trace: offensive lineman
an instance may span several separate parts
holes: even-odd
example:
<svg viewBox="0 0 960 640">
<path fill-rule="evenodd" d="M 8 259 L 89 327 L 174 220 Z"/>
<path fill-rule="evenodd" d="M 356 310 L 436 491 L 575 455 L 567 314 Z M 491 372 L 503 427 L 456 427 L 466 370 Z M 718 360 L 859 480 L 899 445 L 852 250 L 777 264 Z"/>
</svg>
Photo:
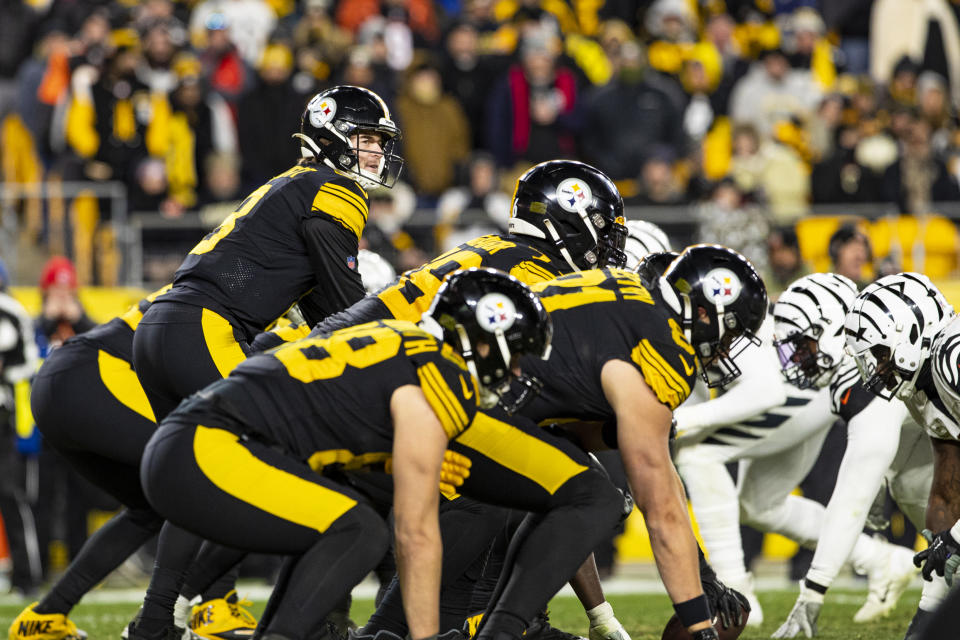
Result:
<svg viewBox="0 0 960 640">
<path fill-rule="evenodd" d="M 226 378 L 194 395 L 163 423 L 148 447 L 141 468 L 148 499 L 163 515 L 203 536 L 235 548 L 290 555 L 257 632 L 263 640 L 305 640 L 314 636 L 327 613 L 381 558 L 387 543 L 386 526 L 364 495 L 343 481 L 343 470 L 380 469 L 393 474 L 397 556 L 411 638 L 419 640 L 438 634 L 440 563 L 437 487 L 441 478 L 478 498 L 540 513 L 540 519 L 527 536 L 516 539 L 519 570 L 488 618 L 488 637 L 514 636 L 512 621 L 529 619 L 552 595 L 617 518 L 622 502 L 618 492 L 575 446 L 547 435 L 534 425 L 513 425 L 476 410 L 494 405 L 522 355 L 537 359 L 550 353 L 550 320 L 540 300 L 519 281 L 494 270 L 470 269 L 450 275 L 419 327 L 405 321 L 378 321 L 295 342 L 242 363 Z M 178 501 L 183 492 L 200 492 L 203 501 Z M 448 446 L 461 455 L 444 453 Z M 568 553 L 554 555 L 556 546 Z"/>
</svg>

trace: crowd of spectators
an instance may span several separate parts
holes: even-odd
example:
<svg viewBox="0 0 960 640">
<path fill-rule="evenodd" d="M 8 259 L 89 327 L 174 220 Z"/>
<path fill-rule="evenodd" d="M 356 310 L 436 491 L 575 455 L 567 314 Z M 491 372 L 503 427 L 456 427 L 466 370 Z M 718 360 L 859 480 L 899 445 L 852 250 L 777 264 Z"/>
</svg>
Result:
<svg viewBox="0 0 960 640">
<path fill-rule="evenodd" d="M 463 229 L 503 229 L 513 180 L 531 164 L 556 157 L 582 158 L 615 178 L 628 205 L 694 205 L 702 237 L 741 248 L 765 268 L 769 264 L 768 237 L 774 245 L 816 203 L 887 203 L 910 215 L 934 212 L 938 202 L 960 199 L 960 126 L 960 2 L 947 0 L 624 0 L 170 0 L 22 0 L 0 3 L 0 113 L 4 133 L 3 170 L 7 183 L 46 180 L 120 181 L 127 186 L 129 210 L 173 217 L 234 201 L 295 162 L 299 152 L 291 135 L 311 94 L 339 82 L 368 87 L 383 96 L 403 131 L 404 183 L 390 193 L 374 194 L 367 243 L 402 270 L 461 239 Z M 40 242 L 59 237 L 52 205 L 25 212 L 24 229 Z M 102 200 L 88 235 L 110 215 Z M 409 223 L 414 210 L 432 212 L 425 222 Z"/>
</svg>

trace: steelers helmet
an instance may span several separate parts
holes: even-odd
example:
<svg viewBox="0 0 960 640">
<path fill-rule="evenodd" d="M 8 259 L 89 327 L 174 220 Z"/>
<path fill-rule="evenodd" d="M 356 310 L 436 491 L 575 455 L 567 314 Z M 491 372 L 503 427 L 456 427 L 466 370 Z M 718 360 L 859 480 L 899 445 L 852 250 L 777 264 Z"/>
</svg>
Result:
<svg viewBox="0 0 960 640">
<path fill-rule="evenodd" d="M 698 244 L 686 248 L 669 266 L 663 277 L 680 299 L 685 337 L 694 348 L 700 367 L 700 376 L 709 387 L 722 387 L 736 379 L 742 373 L 733 360 L 748 343 L 761 344 L 756 335 L 766 316 L 768 301 L 764 283 L 749 260 L 734 250 L 718 245 Z"/>
<path fill-rule="evenodd" d="M 512 276 L 494 269 L 476 267 L 454 272 L 446 278 L 434 298 L 430 308 L 423 316 L 424 327 L 438 334 L 463 357 L 469 370 L 477 378 L 480 388 L 480 405 L 485 408 L 493 408 L 510 385 L 513 370 L 522 354 L 548 359 L 552 337 L 552 322 L 540 300 L 529 287 Z M 538 388 L 536 381 L 520 375 L 520 383 L 527 388 Z"/>
<path fill-rule="evenodd" d="M 384 102 L 376 93 L 361 87 L 343 85 L 331 88 L 316 94 L 308 103 L 301 117 L 301 131 L 293 136 L 301 140 L 301 152 L 304 157 L 314 158 L 334 169 L 348 174 L 365 188 L 385 187 L 390 188 L 397 182 L 404 161 L 395 151 L 402 134 L 391 118 L 389 110 Z M 379 168 L 376 174 L 359 166 L 358 144 L 350 138 L 361 133 L 372 133 L 381 136 L 381 147 Z"/>
<path fill-rule="evenodd" d="M 541 238 L 553 244 L 573 270 L 577 271 L 608 266 L 624 267 L 626 263 L 624 248 L 627 232 L 623 216 L 623 201 L 615 185 L 603 172 L 585 163 L 569 160 L 553 160 L 536 165 L 519 178 L 513 198 L 509 228 L 511 233 Z"/>
<path fill-rule="evenodd" d="M 651 287 L 655 285 L 666 271 L 679 254 L 673 251 L 663 251 L 659 252 L 648 253 L 640 259 L 635 268 L 637 273 L 645 284 Z"/>
</svg>

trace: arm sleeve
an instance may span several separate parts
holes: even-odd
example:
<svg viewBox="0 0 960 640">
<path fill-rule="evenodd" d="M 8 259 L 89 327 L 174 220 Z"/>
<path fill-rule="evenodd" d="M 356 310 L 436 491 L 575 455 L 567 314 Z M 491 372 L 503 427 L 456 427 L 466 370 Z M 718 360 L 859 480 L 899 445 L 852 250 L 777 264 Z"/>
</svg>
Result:
<svg viewBox="0 0 960 640">
<path fill-rule="evenodd" d="M 696 404 L 679 406 L 674 412 L 679 432 L 683 434 L 694 431 L 711 430 L 727 425 L 739 423 L 781 405 L 786 401 L 787 393 L 774 350 L 764 341 L 760 346 L 751 346 L 738 356 L 736 363 L 743 373 L 724 393 L 717 398 Z"/>
<path fill-rule="evenodd" d="M 365 292 L 357 266 L 358 239 L 340 225 L 320 215 L 315 215 L 302 222 L 302 231 L 312 265 L 317 276 L 317 285 L 299 303 L 301 311 L 311 326 L 331 314 L 343 310 L 364 297 Z"/>
<path fill-rule="evenodd" d="M 864 526 L 868 513 L 884 477 L 897 452 L 901 425 L 907 414 L 904 404 L 898 401 L 889 402 L 877 398 L 848 422 L 848 441 L 834 489 L 825 511 L 818 545 L 807 578 L 815 583 L 829 587 L 850 555 Z"/>
</svg>

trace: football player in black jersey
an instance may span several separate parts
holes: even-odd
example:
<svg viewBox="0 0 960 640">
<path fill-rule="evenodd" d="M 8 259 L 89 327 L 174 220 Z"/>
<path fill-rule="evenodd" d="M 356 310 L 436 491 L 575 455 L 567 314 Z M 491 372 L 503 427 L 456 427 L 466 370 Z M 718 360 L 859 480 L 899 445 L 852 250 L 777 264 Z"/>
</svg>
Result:
<svg viewBox="0 0 960 640">
<path fill-rule="evenodd" d="M 511 578 L 487 619 L 487 635 L 520 637 L 525 623 L 552 596 L 619 516 L 622 500 L 618 492 L 575 446 L 523 421 L 507 422 L 477 408 L 493 406 L 523 354 L 538 360 L 549 353 L 550 321 L 539 299 L 518 280 L 494 270 L 469 269 L 450 275 L 420 326 L 404 321 L 378 321 L 299 341 L 245 361 L 227 377 L 193 396 L 165 420 L 148 446 L 140 471 L 152 506 L 169 519 L 209 539 L 236 548 L 289 555 L 257 634 L 264 640 L 314 638 L 325 615 L 377 562 L 388 544 L 386 526 L 363 494 L 344 481 L 344 471 L 385 470 L 393 474 L 398 567 L 411 638 L 419 640 L 438 634 L 440 569 L 439 480 L 452 490 L 540 514 L 535 525 L 515 540 L 518 565 L 540 568 L 537 574 Z M 459 455 L 444 452 L 455 444 Z M 198 499 L 178 500 L 186 492 Z"/>
<path fill-rule="evenodd" d="M 156 428 L 154 413 L 131 365 L 133 335 L 144 311 L 156 297 L 167 290 L 169 286 L 154 292 L 119 316 L 67 341 L 47 357 L 33 381 L 31 393 L 32 414 L 46 444 L 51 446 L 88 480 L 117 499 L 125 507 L 92 537 L 43 599 L 31 605 L 16 618 L 10 628 L 10 638 L 26 639 L 33 628 L 46 628 L 50 638 L 79 639 L 83 634 L 67 616 L 80 599 L 160 529 L 163 519 L 152 510 L 143 494 L 139 480 L 139 463 L 144 447 Z"/>
<path fill-rule="evenodd" d="M 657 281 L 644 283 L 638 275 L 614 269 L 569 275 L 534 287 L 554 321 L 554 345 L 548 361 L 522 360 L 523 372 L 543 383 L 540 392 L 520 412 L 539 423 L 574 420 L 564 424 L 589 449 L 618 448 L 633 496 L 645 519 L 660 574 L 681 621 L 696 640 L 718 637 L 710 624 L 711 612 L 701 586 L 696 543 L 688 519 L 685 496 L 670 457 L 669 444 L 672 411 L 688 396 L 697 370 L 711 388 L 728 382 L 740 373 L 734 361 L 737 340 L 754 340 L 766 312 L 767 299 L 764 284 L 746 258 L 722 246 L 698 245 L 686 249 Z M 709 376 L 708 369 L 722 373 Z"/>
<path fill-rule="evenodd" d="M 358 87 L 338 86 L 312 97 L 300 120 L 301 162 L 251 193 L 236 210 L 192 249 L 174 276 L 173 288 L 155 302 L 144 316 L 134 338 L 134 367 L 159 421 L 168 414 L 184 397 L 225 376 L 250 353 L 249 342 L 295 303 L 311 324 L 357 301 L 365 295 L 357 267 L 358 243 L 368 215 L 367 187 L 394 185 L 403 161 L 393 150 L 401 135 L 383 101 L 374 93 Z M 161 532 L 156 565 L 143 607 L 134 626 L 135 639 L 161 636 L 170 623 L 182 576 L 201 543 L 191 535 L 167 524 Z M 233 640 L 228 632 L 216 635 L 220 640 Z M 226 593 L 230 581 L 218 588 Z"/>
</svg>

